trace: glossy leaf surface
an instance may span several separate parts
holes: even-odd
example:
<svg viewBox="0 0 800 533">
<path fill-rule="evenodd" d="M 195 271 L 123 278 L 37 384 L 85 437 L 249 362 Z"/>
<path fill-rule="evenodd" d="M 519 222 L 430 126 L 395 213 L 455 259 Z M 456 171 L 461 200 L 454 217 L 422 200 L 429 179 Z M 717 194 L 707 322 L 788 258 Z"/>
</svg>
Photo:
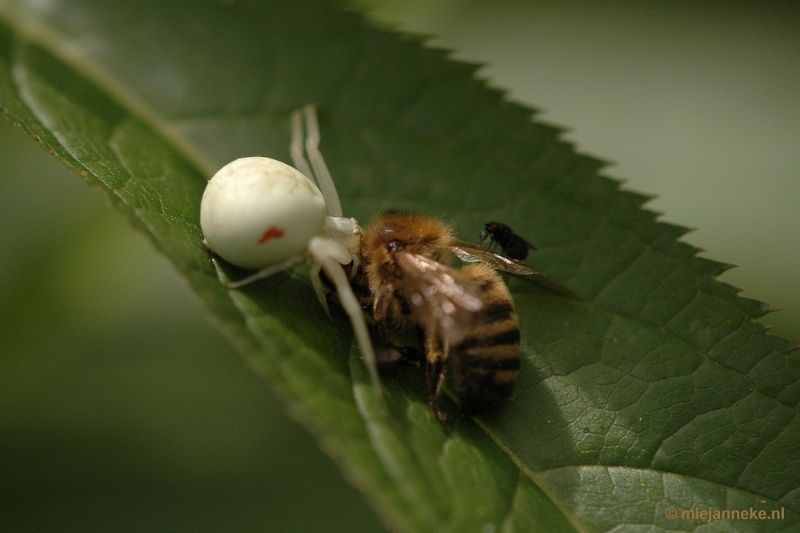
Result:
<svg viewBox="0 0 800 533">
<path fill-rule="evenodd" d="M 368 27 L 360 15 L 323 2 L 132 2 L 126 5 L 75 0 L 60 2 L 7 2 L 0 5 L 0 100 L 7 115 L 93 186 L 102 188 L 114 204 L 165 253 L 188 280 L 224 332 L 285 399 L 286 407 L 312 431 L 390 528 L 401 531 L 475 531 L 579 530 L 604 531 L 620 525 L 666 530 L 685 529 L 693 521 L 668 519 L 667 508 L 785 509 L 779 528 L 797 530 L 800 493 L 798 405 L 800 369 L 791 343 L 768 335 L 752 319 L 770 311 L 766 304 L 738 297 L 734 289 L 713 279 L 727 266 L 695 257 L 696 249 L 677 241 L 686 229 L 656 222 L 654 214 L 640 208 L 647 198 L 621 190 L 618 183 L 599 174 L 603 162 L 575 153 L 554 128 L 530 121 L 531 110 L 504 101 L 501 93 L 472 78 L 473 66 L 447 60 L 445 53 L 425 48 L 419 40 Z M 452 220 L 463 239 L 475 238 L 487 220 L 502 220 L 538 246 L 529 263 L 582 296 L 583 302 L 556 296 L 520 279 L 509 280 L 522 327 L 524 365 L 513 400 L 495 417 L 477 420 L 459 417 L 456 403 L 443 401 L 451 421 L 442 426 L 429 415 L 420 370 L 408 367 L 386 383 L 391 418 L 380 416 L 343 312 L 329 323 L 311 290 L 306 267 L 296 268 L 239 291 L 227 292 L 219 281 L 244 276 L 244 271 L 222 264 L 217 269 L 203 245 L 197 216 L 206 178 L 236 156 L 266 155 L 288 162 L 288 113 L 312 101 L 321 111 L 322 148 L 338 187 L 346 214 L 366 223 L 384 208 L 411 209 Z M 744 530 L 775 531 L 775 523 L 732 521 L 727 525 Z"/>
</svg>

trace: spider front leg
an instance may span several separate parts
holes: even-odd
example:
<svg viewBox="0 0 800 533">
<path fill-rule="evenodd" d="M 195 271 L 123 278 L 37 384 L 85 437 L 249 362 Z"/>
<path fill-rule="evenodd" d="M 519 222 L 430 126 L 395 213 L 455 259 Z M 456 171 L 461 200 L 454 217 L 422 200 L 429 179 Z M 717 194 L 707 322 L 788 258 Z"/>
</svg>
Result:
<svg viewBox="0 0 800 533">
<path fill-rule="evenodd" d="M 291 118 L 291 136 L 290 151 L 295 167 L 308 177 L 317 183 L 325 199 L 329 216 L 334 217 L 342 217 L 343 213 L 341 204 L 335 184 L 319 149 L 320 135 L 315 106 L 307 104 L 303 109 L 294 111 Z M 310 167 L 303 154 L 303 149 L 304 146 L 312 165 Z M 303 118 L 305 119 L 306 138 L 303 142 Z"/>
<path fill-rule="evenodd" d="M 319 235 L 332 239 L 345 246 L 350 252 L 353 265 L 350 276 L 352 280 L 357 273 L 360 262 L 361 229 L 356 219 L 344 217 L 337 189 L 319 148 L 321 139 L 315 106 L 307 105 L 301 109 L 293 112 L 291 118 L 291 133 L 290 152 L 295 167 L 317 184 L 325 200 L 328 215 Z M 310 167 L 304 155 L 304 148 L 311 163 Z M 305 119 L 305 140 L 303 125 Z"/>
<path fill-rule="evenodd" d="M 342 266 L 350 263 L 351 259 L 350 252 L 341 244 L 331 239 L 315 236 L 310 240 L 308 249 L 311 254 L 315 264 L 323 268 L 336 288 L 342 307 L 349 317 L 375 392 L 376 399 L 383 407 L 383 396 L 377 367 L 376 358 L 362 309 L 350 285 L 347 275 Z M 319 276 L 320 269 L 316 268 L 312 270 L 312 283 L 323 306 L 328 309 L 322 290 L 322 286 Z"/>
</svg>

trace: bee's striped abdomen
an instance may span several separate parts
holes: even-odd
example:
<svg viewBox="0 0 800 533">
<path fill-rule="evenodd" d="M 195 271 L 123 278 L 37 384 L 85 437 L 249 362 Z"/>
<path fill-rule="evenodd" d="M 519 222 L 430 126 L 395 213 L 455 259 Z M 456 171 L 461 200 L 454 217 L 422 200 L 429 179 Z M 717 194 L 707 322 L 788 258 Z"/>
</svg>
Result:
<svg viewBox="0 0 800 533">
<path fill-rule="evenodd" d="M 482 296 L 484 306 L 476 315 L 473 327 L 460 342 L 450 348 L 449 357 L 452 361 L 455 387 L 461 396 L 462 410 L 470 414 L 476 414 L 498 406 L 511 395 L 519 373 L 521 358 L 520 331 L 512 300 L 503 280 L 493 270 L 481 264 L 464 268 L 472 268 L 484 292 Z"/>
</svg>

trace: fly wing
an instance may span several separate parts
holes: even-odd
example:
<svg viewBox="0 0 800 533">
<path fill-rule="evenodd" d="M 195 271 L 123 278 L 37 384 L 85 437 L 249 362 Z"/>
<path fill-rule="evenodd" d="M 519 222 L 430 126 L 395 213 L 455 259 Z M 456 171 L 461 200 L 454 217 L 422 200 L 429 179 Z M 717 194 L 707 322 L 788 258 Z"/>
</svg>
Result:
<svg viewBox="0 0 800 533">
<path fill-rule="evenodd" d="M 483 262 L 497 270 L 524 276 L 531 276 L 522 279 L 528 280 L 558 295 L 578 300 L 583 300 L 580 296 L 572 290 L 548 277 L 543 273 L 532 268 L 520 261 L 493 252 L 487 249 L 465 241 L 457 240 L 451 246 L 452 252 L 461 260 L 468 263 Z"/>
<path fill-rule="evenodd" d="M 402 271 L 404 280 L 404 295 L 415 318 L 422 328 L 429 334 L 438 334 L 451 345 L 462 340 L 474 324 L 475 313 L 483 307 L 483 302 L 480 297 L 481 289 L 464 274 L 439 262 L 421 255 L 405 252 L 397 252 L 396 263 Z"/>
</svg>

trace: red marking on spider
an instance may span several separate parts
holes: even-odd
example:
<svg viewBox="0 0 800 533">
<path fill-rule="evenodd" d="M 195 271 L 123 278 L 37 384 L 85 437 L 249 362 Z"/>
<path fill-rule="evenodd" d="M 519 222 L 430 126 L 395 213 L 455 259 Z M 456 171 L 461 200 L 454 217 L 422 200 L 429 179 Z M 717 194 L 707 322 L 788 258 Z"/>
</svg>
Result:
<svg viewBox="0 0 800 533">
<path fill-rule="evenodd" d="M 259 244 L 263 244 L 271 239 L 279 239 L 283 237 L 286 231 L 273 226 L 266 230 L 259 240 Z"/>
</svg>

